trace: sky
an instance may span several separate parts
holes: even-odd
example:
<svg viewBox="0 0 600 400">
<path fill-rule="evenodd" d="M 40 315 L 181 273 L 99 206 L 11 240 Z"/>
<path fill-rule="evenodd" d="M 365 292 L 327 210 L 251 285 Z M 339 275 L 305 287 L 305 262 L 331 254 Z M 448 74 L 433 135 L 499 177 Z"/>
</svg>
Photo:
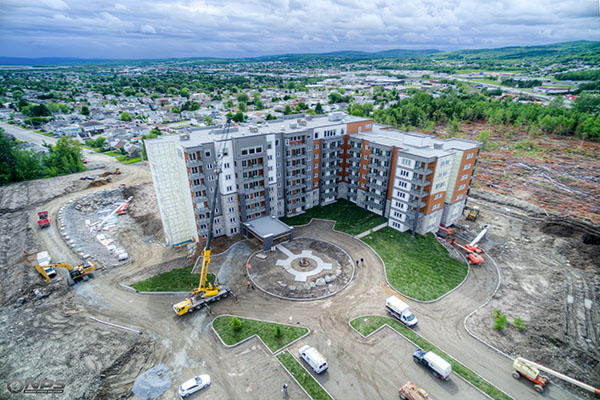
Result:
<svg viewBox="0 0 600 400">
<path fill-rule="evenodd" d="M 544 44 L 576 40 L 600 40 L 600 0 L 302 0 L 117 0 L 0 0 L 0 57 L 69 57 L 103 59 L 128 59 L 182 57 L 222 57 L 233 58 L 292 53 L 315 53 L 345 50 L 377 51 L 392 49 L 431 49 L 448 50 Z"/>
</svg>

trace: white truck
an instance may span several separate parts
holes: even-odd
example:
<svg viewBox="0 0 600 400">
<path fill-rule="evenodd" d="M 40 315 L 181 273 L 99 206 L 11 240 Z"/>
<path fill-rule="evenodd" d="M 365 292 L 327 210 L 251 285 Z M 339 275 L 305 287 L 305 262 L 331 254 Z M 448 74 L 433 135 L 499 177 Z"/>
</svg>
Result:
<svg viewBox="0 0 600 400">
<path fill-rule="evenodd" d="M 300 357 L 306 361 L 317 374 L 319 374 L 324 371 L 328 368 L 327 362 L 324 356 L 314 348 L 306 345 L 299 348 L 299 353 Z"/>
<path fill-rule="evenodd" d="M 394 296 L 392 296 L 388 298 L 387 297 L 385 306 L 386 310 L 394 317 L 404 324 L 409 327 L 413 327 L 417 325 L 418 321 L 416 317 L 410 312 L 408 305 L 398 298 Z"/>
<path fill-rule="evenodd" d="M 49 278 L 56 276 L 56 270 L 50 265 L 51 261 L 51 257 L 47 251 L 43 251 L 36 254 L 37 262 L 37 264 L 42 267 L 45 271 Z"/>
<path fill-rule="evenodd" d="M 413 360 L 417 363 L 422 364 L 428 368 L 432 371 L 433 375 L 447 381 L 450 379 L 450 375 L 452 371 L 451 365 L 445 360 L 438 355 L 430 351 L 426 352 L 421 349 L 417 349 L 413 354 Z"/>
</svg>

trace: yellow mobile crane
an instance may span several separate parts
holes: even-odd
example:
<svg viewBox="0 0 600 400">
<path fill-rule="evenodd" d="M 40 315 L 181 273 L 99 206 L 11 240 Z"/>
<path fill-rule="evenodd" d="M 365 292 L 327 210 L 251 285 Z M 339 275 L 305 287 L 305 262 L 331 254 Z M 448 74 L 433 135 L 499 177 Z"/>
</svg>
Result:
<svg viewBox="0 0 600 400">
<path fill-rule="evenodd" d="M 235 296 L 229 287 L 221 285 L 215 280 L 215 282 L 208 282 L 207 272 L 210 261 L 211 247 L 211 243 L 213 236 L 213 226 L 215 214 L 216 203 L 218 198 L 219 188 L 219 177 L 221 172 L 222 152 L 221 152 L 217 166 L 214 193 L 211 205 L 208 232 L 205 247 L 201 256 L 197 260 L 194 270 L 198 262 L 202 262 L 199 286 L 191 291 L 191 296 L 173 306 L 175 313 L 180 316 L 208 306 L 208 304 L 226 297 L 230 294 Z M 230 121 L 227 121 L 227 126 L 224 134 L 226 142 Z"/>
</svg>

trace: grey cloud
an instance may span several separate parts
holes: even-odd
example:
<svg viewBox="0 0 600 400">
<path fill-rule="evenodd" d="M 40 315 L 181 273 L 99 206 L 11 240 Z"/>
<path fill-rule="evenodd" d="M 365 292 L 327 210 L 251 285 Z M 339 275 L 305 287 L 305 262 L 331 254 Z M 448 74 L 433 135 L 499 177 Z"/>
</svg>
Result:
<svg viewBox="0 0 600 400">
<path fill-rule="evenodd" d="M 132 58 L 199 56 L 237 57 L 294 52 L 315 52 L 348 49 L 372 51 L 394 48 L 431 48 L 448 49 L 533 44 L 582 39 L 597 40 L 600 27 L 597 2 L 589 0 L 505 0 L 488 2 L 479 0 L 377 0 L 373 2 L 361 0 L 250 0 L 244 1 L 222 0 L 120 0 L 116 3 L 99 0 L 4 0 L 0 6 L 0 56 L 67 56 L 113 58 Z"/>
</svg>

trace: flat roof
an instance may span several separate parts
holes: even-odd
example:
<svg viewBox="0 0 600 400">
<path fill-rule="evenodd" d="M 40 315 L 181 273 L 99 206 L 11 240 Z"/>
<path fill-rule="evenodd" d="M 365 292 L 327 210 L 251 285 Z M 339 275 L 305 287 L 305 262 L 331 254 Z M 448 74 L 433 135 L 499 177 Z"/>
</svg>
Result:
<svg viewBox="0 0 600 400">
<path fill-rule="evenodd" d="M 253 233 L 263 239 L 270 236 L 277 237 L 291 232 L 292 228 L 286 224 L 282 222 L 277 218 L 273 216 L 263 216 L 244 223 L 242 224 Z"/>
<path fill-rule="evenodd" d="M 362 121 L 369 121 L 373 118 L 358 117 L 345 114 L 338 120 L 330 121 L 328 115 L 312 117 L 309 121 L 306 117 L 281 120 L 268 121 L 260 124 L 246 124 L 235 126 L 230 126 L 228 134 L 228 139 L 263 135 L 267 134 L 304 132 L 310 129 L 319 128 Z M 221 126 L 210 127 L 193 129 L 189 131 L 189 140 L 181 140 L 179 134 L 169 135 L 163 135 L 148 141 L 167 141 L 178 142 L 183 148 L 196 147 L 208 143 L 223 141 L 223 133 L 225 128 Z M 307 123 L 301 126 L 298 122 L 298 118 L 303 120 Z M 251 127 L 256 128 L 254 132 L 250 131 Z"/>
</svg>

